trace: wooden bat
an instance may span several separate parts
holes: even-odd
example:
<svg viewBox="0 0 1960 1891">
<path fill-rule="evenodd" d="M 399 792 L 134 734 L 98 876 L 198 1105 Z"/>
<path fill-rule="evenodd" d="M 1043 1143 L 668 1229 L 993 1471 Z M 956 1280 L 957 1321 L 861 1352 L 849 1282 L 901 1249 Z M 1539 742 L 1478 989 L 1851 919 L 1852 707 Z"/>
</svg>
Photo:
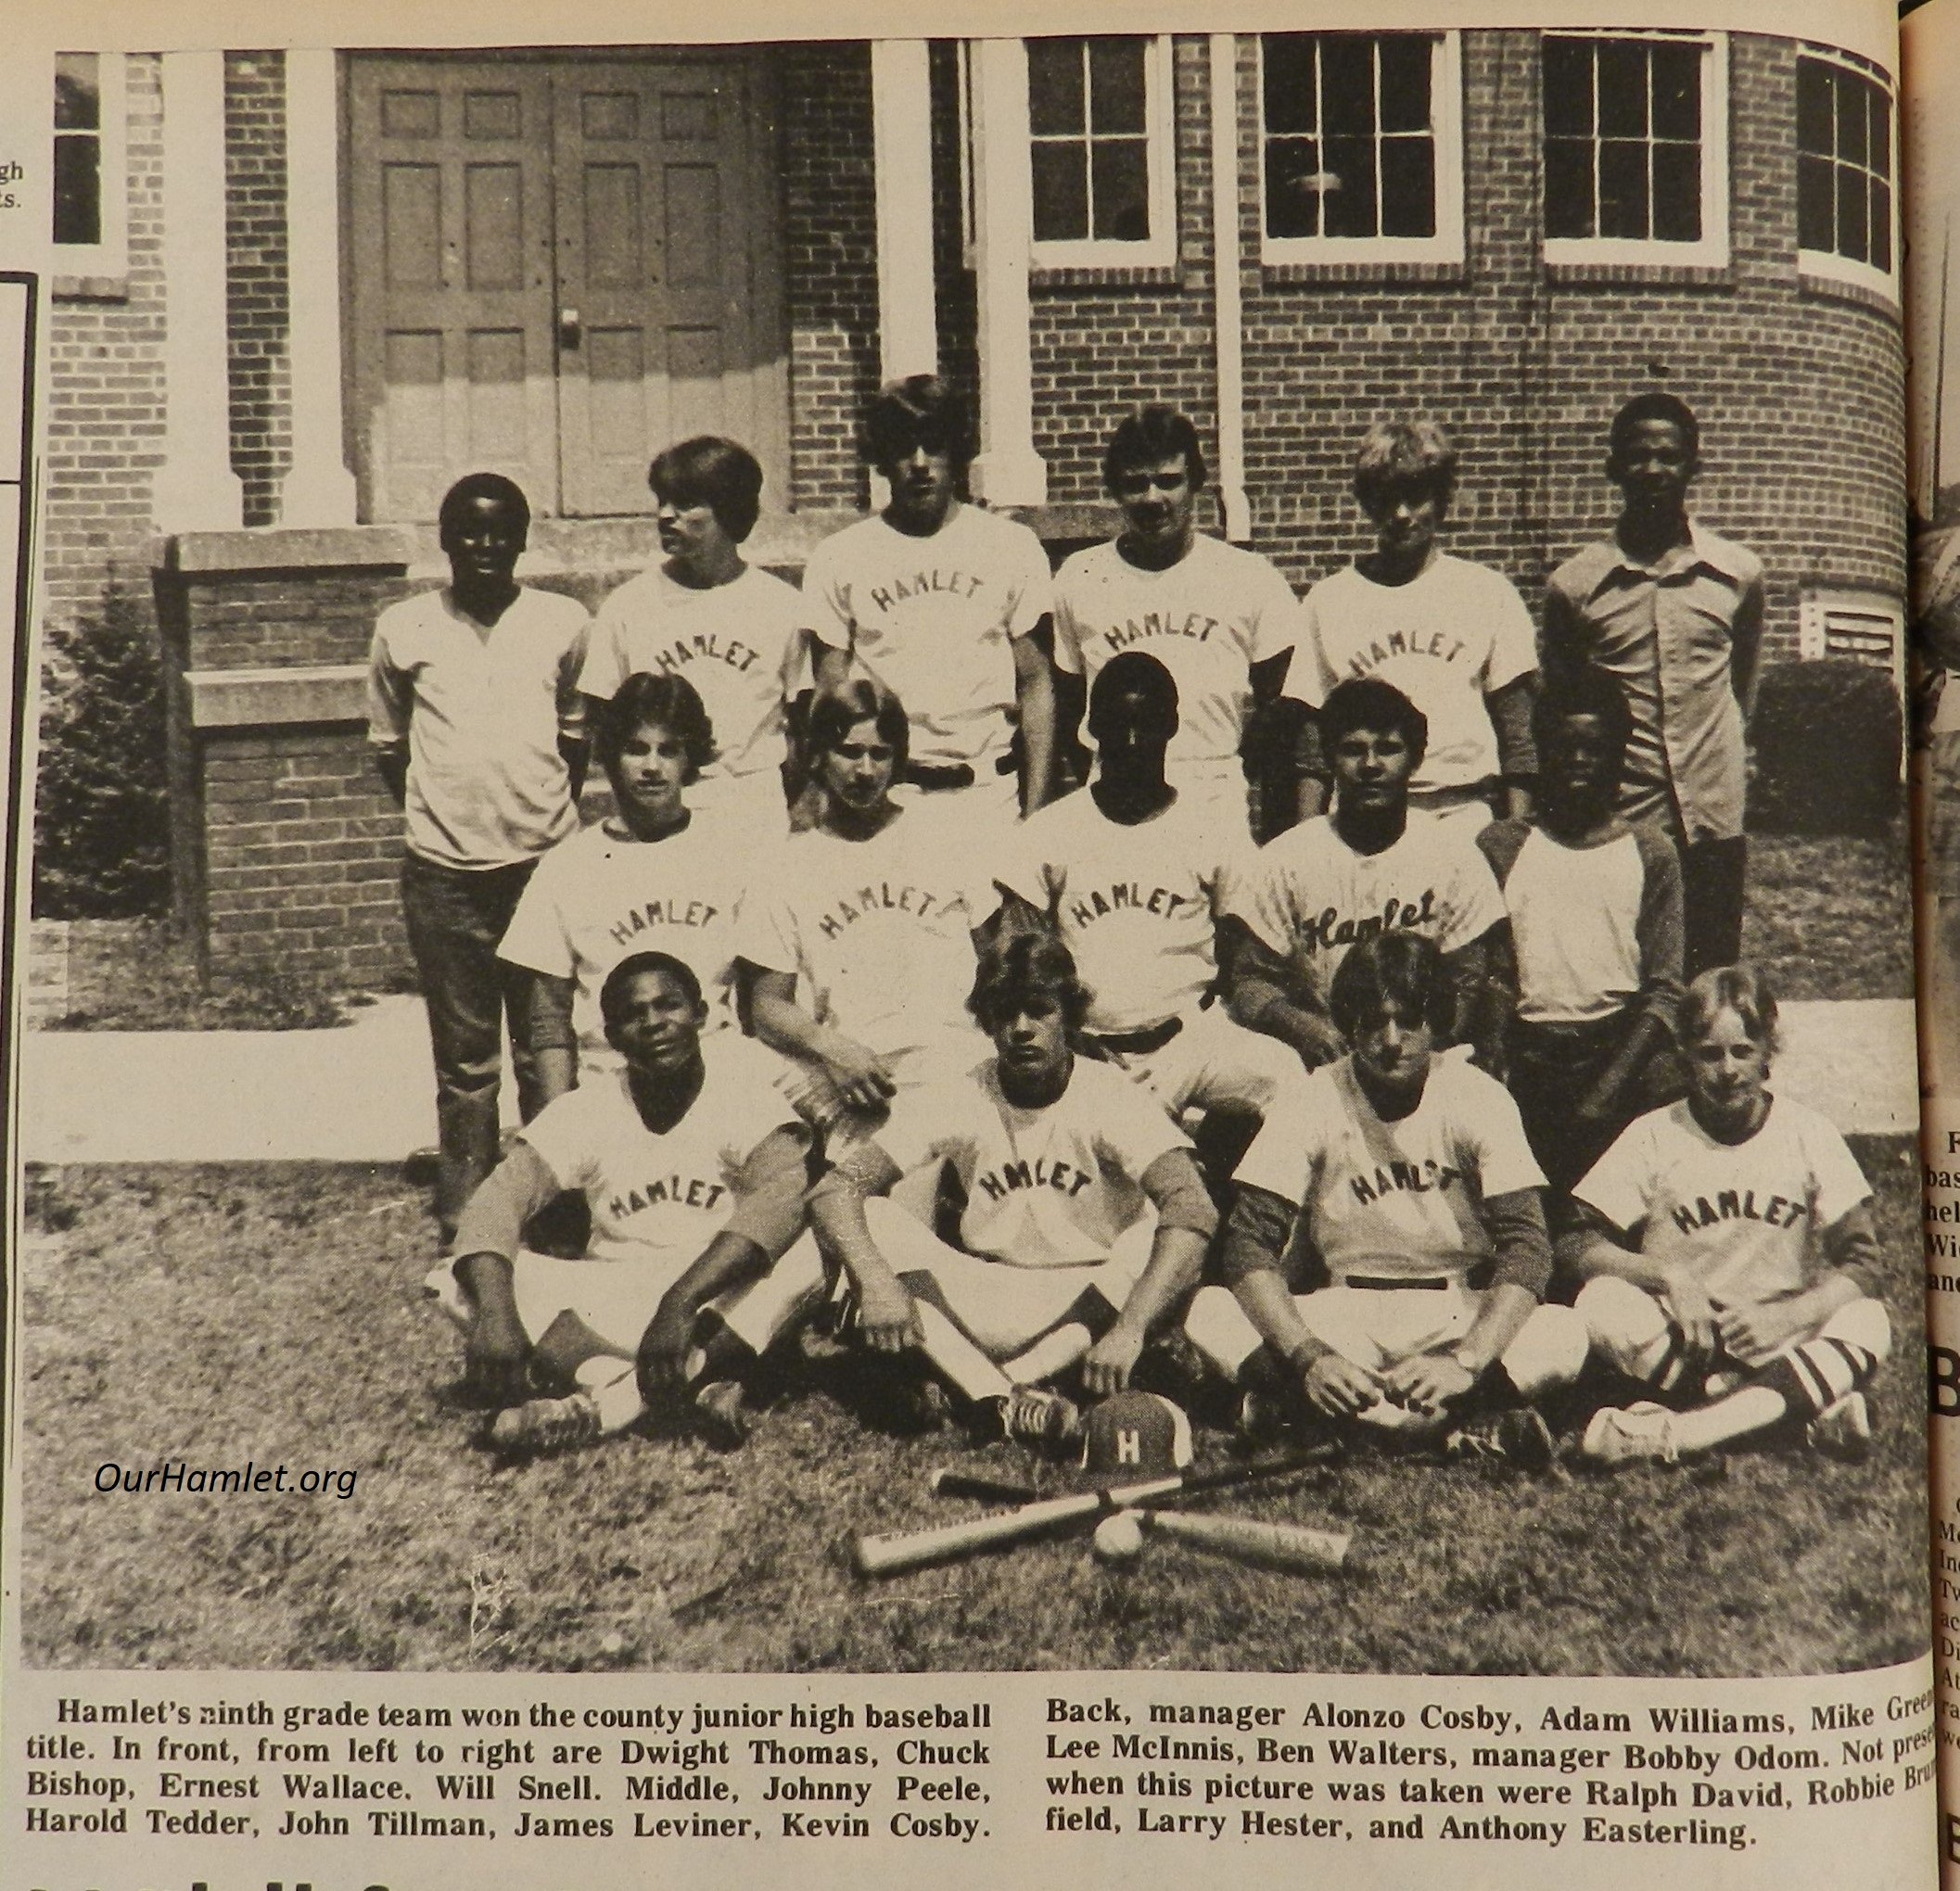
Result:
<svg viewBox="0 0 1960 1891">
<path fill-rule="evenodd" d="M 1165 1508 L 1139 1511 L 1145 1530 L 1259 1567 L 1292 1572 L 1329 1573 L 1343 1568 L 1351 1542 L 1350 1535 L 1284 1523 Z"/>
<path fill-rule="evenodd" d="M 1024 1504 L 1037 1500 L 1039 1494 L 1033 1486 L 1023 1482 L 961 1471 L 954 1468 L 938 1468 L 930 1475 L 928 1487 L 933 1495 L 946 1497 L 966 1497 L 997 1504 Z"/>
<path fill-rule="evenodd" d="M 1340 1454 L 1338 1446 L 1320 1446 L 1276 1458 L 1204 1472 L 1178 1472 L 1126 1485 L 1063 1495 L 924 1530 L 856 1537 L 851 1545 L 852 1565 L 864 1578 L 890 1575 L 1045 1535 L 1092 1521 L 1117 1509 L 1145 1507 L 1190 1494 L 1283 1476 L 1314 1466 Z"/>
</svg>

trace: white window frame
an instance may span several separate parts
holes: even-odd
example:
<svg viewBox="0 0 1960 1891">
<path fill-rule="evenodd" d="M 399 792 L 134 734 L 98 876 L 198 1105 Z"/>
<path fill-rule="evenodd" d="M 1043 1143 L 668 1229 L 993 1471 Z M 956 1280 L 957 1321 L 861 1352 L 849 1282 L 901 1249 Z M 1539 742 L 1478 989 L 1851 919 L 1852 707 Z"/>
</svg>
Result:
<svg viewBox="0 0 1960 1891">
<path fill-rule="evenodd" d="M 1903 241 L 1900 165 L 1901 148 L 1900 97 L 1895 77 L 1868 62 L 1850 57 L 1838 49 L 1804 41 L 1796 48 L 1799 60 L 1809 58 L 1841 69 L 1883 90 L 1889 101 L 1890 243 L 1891 269 L 1888 273 L 1832 251 L 1799 247 L 1798 262 L 1800 274 L 1835 281 L 1873 291 L 1893 304 L 1900 303 Z M 1791 188 L 1794 200 L 1802 150 L 1800 144 L 1792 151 Z"/>
<path fill-rule="evenodd" d="M 1264 119 L 1266 33 L 1258 37 L 1258 163 L 1262 262 L 1269 265 L 1415 262 L 1459 264 L 1465 260 L 1464 211 L 1463 95 L 1460 34 L 1455 28 L 1415 36 L 1432 38 L 1431 89 L 1435 164 L 1436 234 L 1432 237 L 1376 236 L 1277 237 L 1266 234 L 1266 132 Z M 1369 39 L 1397 36 L 1397 28 L 1364 32 Z"/>
<path fill-rule="evenodd" d="M 1144 42 L 1145 117 L 1144 131 L 1151 235 L 1143 242 L 1100 238 L 1040 241 L 1030 237 L 1030 263 L 1037 269 L 1102 268 L 1165 268 L 1177 260 L 1173 43 L 1171 34 L 1094 34 L 1085 35 L 1139 39 Z M 961 111 L 967 107 L 962 43 Z M 1032 134 L 1025 158 L 1032 184 Z M 971 210 L 970 194 L 963 193 L 967 209 Z M 961 139 L 963 164 L 967 140 Z"/>
<path fill-rule="evenodd" d="M 1727 34 L 1638 30 L 1546 30 L 1540 40 L 1584 39 L 1601 43 L 1647 42 L 1693 45 L 1701 51 L 1701 237 L 1692 244 L 1659 238 L 1590 237 L 1544 239 L 1544 259 L 1547 264 L 1673 266 L 1723 268 L 1730 262 L 1729 184 L 1729 69 Z M 1542 145 L 1546 136 L 1542 110 L 1539 134 Z"/>
<path fill-rule="evenodd" d="M 98 61 L 100 171 L 100 240 L 94 244 L 53 243 L 50 229 L 50 251 L 57 278 L 123 278 L 128 269 L 127 72 L 125 54 L 87 48 L 62 49 L 93 54 Z M 52 84 L 48 94 L 50 166 L 54 146 Z"/>
</svg>

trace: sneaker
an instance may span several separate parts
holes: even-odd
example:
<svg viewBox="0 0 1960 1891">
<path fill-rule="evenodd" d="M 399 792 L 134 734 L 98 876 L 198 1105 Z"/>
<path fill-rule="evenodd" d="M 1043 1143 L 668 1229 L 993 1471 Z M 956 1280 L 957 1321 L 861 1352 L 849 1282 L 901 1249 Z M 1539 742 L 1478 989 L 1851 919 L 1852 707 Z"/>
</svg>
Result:
<svg viewBox="0 0 1960 1891">
<path fill-rule="evenodd" d="M 1242 1394 L 1234 1428 L 1234 1444 L 1242 1451 L 1254 1451 L 1277 1442 L 1288 1428 L 1288 1413 L 1280 1399 L 1273 1393 L 1255 1388 L 1247 1388 Z"/>
<path fill-rule="evenodd" d="M 1808 1424 L 1805 1434 L 1812 1447 L 1822 1454 L 1849 1463 L 1863 1462 L 1871 1454 L 1873 1435 L 1867 1401 L 1863 1391 L 1852 1391 L 1832 1403 Z"/>
<path fill-rule="evenodd" d="M 1007 1437 L 1037 1447 L 1065 1446 L 1078 1442 L 1082 1432 L 1082 1416 L 1075 1403 L 1060 1393 L 1034 1388 L 1015 1387 L 1007 1400 L 1003 1416 Z"/>
<path fill-rule="evenodd" d="M 743 1386 L 736 1380 L 717 1380 L 701 1387 L 694 1395 L 694 1422 L 697 1432 L 711 1448 L 723 1452 L 739 1451 L 748 1439 L 748 1422 Z"/>
<path fill-rule="evenodd" d="M 1626 1408 L 1604 1407 L 1596 1412 L 1582 1439 L 1578 1453 L 1585 1460 L 1607 1466 L 1640 1460 L 1655 1460 L 1670 1465 L 1677 1462 L 1678 1451 L 1674 1436 L 1673 1414 L 1659 1404 L 1647 1401 Z"/>
<path fill-rule="evenodd" d="M 1463 1461 L 1485 1459 L 1503 1461 L 1534 1475 L 1549 1469 L 1555 1458 L 1551 1432 L 1541 1414 L 1534 1407 L 1522 1406 L 1502 1412 L 1494 1420 L 1474 1429 L 1454 1429 L 1442 1441 L 1442 1453 L 1446 1459 Z"/>
<path fill-rule="evenodd" d="M 496 1448 L 514 1454 L 539 1455 L 589 1444 L 600 1437 L 600 1413 L 591 1393 L 581 1390 L 563 1398 L 533 1400 L 500 1412 L 490 1427 L 490 1442 Z"/>
</svg>

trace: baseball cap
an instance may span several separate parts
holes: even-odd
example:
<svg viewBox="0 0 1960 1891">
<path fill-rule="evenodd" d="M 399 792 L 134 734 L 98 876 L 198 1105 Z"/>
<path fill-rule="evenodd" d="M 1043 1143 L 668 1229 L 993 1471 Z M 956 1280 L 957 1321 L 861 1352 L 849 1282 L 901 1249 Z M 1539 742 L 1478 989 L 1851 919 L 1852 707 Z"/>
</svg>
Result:
<svg viewBox="0 0 1960 1891">
<path fill-rule="evenodd" d="M 1124 1481 L 1163 1475 L 1190 1466 L 1193 1455 L 1190 1420 L 1182 1408 L 1160 1394 L 1132 1390 L 1115 1394 L 1091 1408 L 1085 1419 L 1082 1469 L 1098 1480 Z"/>
</svg>

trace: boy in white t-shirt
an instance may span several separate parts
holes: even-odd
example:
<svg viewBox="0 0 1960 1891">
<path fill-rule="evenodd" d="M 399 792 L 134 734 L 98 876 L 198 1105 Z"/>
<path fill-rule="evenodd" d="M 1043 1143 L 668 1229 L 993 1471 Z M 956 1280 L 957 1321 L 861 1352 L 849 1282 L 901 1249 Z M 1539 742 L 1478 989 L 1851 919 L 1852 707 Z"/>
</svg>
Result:
<svg viewBox="0 0 1960 1891">
<path fill-rule="evenodd" d="M 1683 996 L 1678 1023 L 1688 1096 L 1632 1123 L 1575 1189 L 1582 1225 L 1559 1242 L 1559 1265 L 1585 1282 L 1574 1303 L 1601 1358 L 1682 1410 L 1649 1400 L 1596 1413 L 1580 1447 L 1585 1459 L 1609 1466 L 1643 1458 L 1673 1463 L 1795 1419 L 1806 1422 L 1811 1443 L 1829 1454 L 1858 1458 L 1868 1453 L 1872 1428 L 1864 1390 L 1890 1350 L 1890 1319 L 1875 1288 L 1878 1262 L 1867 1180 L 1839 1132 L 1819 1114 L 1767 1087 L 1775 1042 L 1776 1002 L 1761 974 L 1744 965 L 1703 972 Z"/>
<path fill-rule="evenodd" d="M 658 502 L 657 523 L 664 561 L 615 589 L 596 613 L 579 688 L 590 699 L 608 701 L 634 673 L 675 675 L 694 686 L 719 739 L 719 751 L 700 767 L 692 803 L 704 814 L 732 812 L 768 831 L 784 827 L 785 705 L 799 686 L 803 657 L 800 603 L 795 590 L 770 573 L 746 564 L 740 553 L 757 519 L 764 474 L 753 455 L 732 440 L 702 436 L 666 449 L 651 463 L 648 482 Z"/>
<path fill-rule="evenodd" d="M 612 785 L 616 812 L 563 841 L 541 860 L 503 937 L 499 957 L 530 975 L 522 1024 L 546 1101 L 620 1061 L 606 1034 L 599 996 L 611 969 L 631 953 L 660 948 L 687 963 L 707 994 L 717 1027 L 730 1023 L 737 915 L 750 864 L 733 815 L 699 816 L 693 806 L 692 783 L 715 753 L 714 731 L 694 685 L 682 674 L 629 675 L 613 696 L 593 707 L 593 749 Z"/>
<path fill-rule="evenodd" d="M 428 1292 L 466 1330 L 465 1379 L 473 1393 L 500 1406 L 490 1442 L 511 1453 L 537 1453 L 591 1441 L 630 1426 L 648 1406 L 682 1401 L 710 1441 L 730 1449 L 745 1436 L 740 1374 L 821 1297 L 822 1265 L 803 1226 L 808 1132 L 787 1118 L 767 1055 L 730 1032 L 703 1042 L 707 1011 L 693 971 L 670 955 L 647 951 L 620 961 L 601 992 L 607 1035 L 623 1066 L 561 1097 L 535 1118 L 466 1208 L 457 1237 L 458 1258 L 429 1274 Z M 521 1248 L 524 1223 L 564 1189 L 585 1195 L 592 1228 L 583 1259 L 563 1261 Z M 566 1396 L 527 1398 L 535 1378 L 572 1383 Z"/>
<path fill-rule="evenodd" d="M 1202 1289 L 1186 1327 L 1202 1352 L 1251 1390 L 1276 1394 L 1285 1407 L 1420 1439 L 1445 1439 L 1479 1404 L 1499 1409 L 1480 1446 L 1538 1469 L 1551 1462 L 1549 1432 L 1528 1402 L 1575 1380 L 1585 1360 L 1585 1330 L 1572 1309 L 1541 1303 L 1552 1263 L 1540 1197 L 1543 1180 L 1507 1091 L 1461 1058 L 1434 1055 L 1454 1009 L 1448 973 L 1432 940 L 1401 931 L 1358 944 L 1333 976 L 1332 1017 L 1354 1051 L 1282 1096 L 1241 1164 L 1219 1264 L 1228 1286 Z M 1299 1296 L 1290 1291 L 1285 1259 L 1296 1222 L 1331 1275 L 1331 1286 Z M 1488 1270 L 1488 1287 L 1471 1287 L 1470 1275 Z"/>
<path fill-rule="evenodd" d="M 1377 534 L 1375 550 L 1312 586 L 1305 601 L 1303 650 L 1292 666 L 1289 693 L 1317 711 L 1338 681 L 1376 675 L 1401 690 L 1425 716 L 1430 740 L 1410 786 L 1410 806 L 1422 812 L 1460 816 L 1476 831 L 1497 806 L 1513 818 L 1529 812 L 1528 781 L 1534 768 L 1528 715 L 1537 665 L 1535 629 L 1518 590 L 1503 574 L 1444 552 L 1436 542 L 1454 494 L 1457 463 L 1455 449 L 1438 425 L 1422 419 L 1377 424 L 1357 454 L 1354 489 Z M 1301 773 L 1301 818 L 1318 815 L 1326 806 L 1324 743 L 1317 761 L 1309 752 Z"/>
<path fill-rule="evenodd" d="M 1038 808 L 1052 793 L 1054 723 L 1053 675 L 1043 646 L 1051 630 L 1051 571 L 1042 543 L 1029 528 L 961 498 L 973 450 L 963 402 L 937 376 L 915 375 L 884 387 L 866 414 L 866 455 L 890 487 L 885 509 L 822 540 L 810 554 L 803 579 L 802 619 L 813 641 L 819 694 L 862 672 L 906 704 L 912 730 L 902 783 L 910 791 L 978 798 L 987 812 Z M 1019 729 L 1018 801 L 1013 741 Z"/>
<path fill-rule="evenodd" d="M 1114 432 L 1103 457 L 1103 482 L 1124 514 L 1124 529 L 1114 540 L 1072 554 L 1056 577 L 1055 661 L 1063 679 L 1063 740 L 1071 741 L 1085 696 L 1102 666 L 1123 651 L 1144 650 L 1165 666 L 1177 682 L 1181 715 L 1168 759 L 1168 778 L 1188 802 L 1216 809 L 1237 827 L 1245 823 L 1248 731 L 1279 696 L 1300 630 L 1298 601 L 1278 568 L 1257 553 L 1197 532 L 1194 513 L 1208 476 L 1195 427 L 1188 417 L 1167 407 L 1151 405 L 1126 417 Z"/>
<path fill-rule="evenodd" d="M 1378 677 L 1349 679 L 1330 692 L 1319 720 L 1336 781 L 1333 812 L 1296 825 L 1261 849 L 1227 900 L 1231 1008 L 1239 1020 L 1292 1046 L 1311 1069 L 1342 1055 L 1347 1047 L 1330 1013 L 1330 982 L 1353 947 L 1382 933 L 1415 933 L 1434 941 L 1445 957 L 1458 1000 L 1451 1040 L 1472 1045 L 1487 1069 L 1500 1069 L 1504 991 L 1490 974 L 1502 961 L 1507 918 L 1496 883 L 1468 824 L 1410 810 L 1406 787 L 1425 751 L 1427 720 L 1402 692 Z"/>
<path fill-rule="evenodd" d="M 972 987 L 971 1011 L 993 1040 L 994 1055 L 899 1100 L 886 1126 L 846 1153 L 809 1198 L 818 1240 L 850 1277 L 858 1334 L 875 1353 L 921 1355 L 976 1412 L 968 1415 L 1029 1441 L 1064 1442 L 1079 1430 L 1074 1402 L 1039 1385 L 1080 1363 L 1082 1384 L 1093 1398 L 1126 1388 L 1145 1342 L 1196 1283 L 1217 1220 L 1187 1140 L 1148 1092 L 1108 1065 L 1077 1056 L 1073 1046 L 1088 1001 L 1065 946 L 1043 934 L 1018 934 L 986 954 Z M 963 1199 L 957 1249 L 884 1197 L 902 1174 L 928 1162 L 949 1169 Z"/>
</svg>

